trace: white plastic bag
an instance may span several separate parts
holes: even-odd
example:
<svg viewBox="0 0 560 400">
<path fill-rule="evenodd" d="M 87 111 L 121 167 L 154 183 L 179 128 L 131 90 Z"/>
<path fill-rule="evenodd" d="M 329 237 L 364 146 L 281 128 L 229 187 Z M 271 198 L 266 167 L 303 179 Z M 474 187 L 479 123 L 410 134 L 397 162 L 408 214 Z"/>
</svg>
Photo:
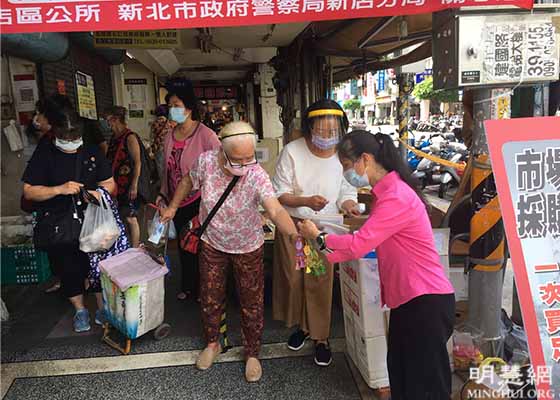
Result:
<svg viewBox="0 0 560 400">
<path fill-rule="evenodd" d="M 148 231 L 148 241 L 157 246 L 162 242 L 165 238 L 166 233 L 168 233 L 167 226 L 168 223 L 161 223 L 159 212 L 156 212 L 153 218 Z"/>
<path fill-rule="evenodd" d="M 24 149 L 24 144 L 22 139 L 22 135 L 16 124 L 15 120 L 10 120 L 9 125 L 4 128 L 4 133 L 8 142 L 11 151 L 14 152 L 20 151 Z"/>
<path fill-rule="evenodd" d="M 173 221 L 172 220 L 169 222 L 169 226 L 168 239 L 173 240 L 177 239 L 177 234 L 175 226 Z"/>
<path fill-rule="evenodd" d="M 109 250 L 118 238 L 120 234 L 119 228 L 116 221 L 111 208 L 101 195 L 101 205 L 89 204 L 85 212 L 84 219 L 80 236 L 80 250 L 87 253 L 103 251 Z"/>
</svg>

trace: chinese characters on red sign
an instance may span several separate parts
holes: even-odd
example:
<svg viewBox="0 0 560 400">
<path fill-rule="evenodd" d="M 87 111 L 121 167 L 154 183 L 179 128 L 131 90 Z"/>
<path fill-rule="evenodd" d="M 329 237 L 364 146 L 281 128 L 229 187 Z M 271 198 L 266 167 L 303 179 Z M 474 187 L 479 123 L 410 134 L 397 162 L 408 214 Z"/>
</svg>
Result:
<svg viewBox="0 0 560 400">
<path fill-rule="evenodd" d="M 63 2 L 52 0 L 2 0 L 0 7 L 0 25 L 5 33 L 123 30 L 187 28 L 221 26 L 235 26 L 357 18 L 379 16 L 430 13 L 449 8 L 488 5 L 510 5 L 531 9 L 534 0 L 192 0 L 188 1 L 170 0 L 159 1 L 85 0 L 73 0 Z"/>
<path fill-rule="evenodd" d="M 560 117 L 520 119 L 485 122 L 492 160 L 492 164 L 497 187 L 521 305 L 525 327 L 528 337 L 533 369 L 548 368 L 551 372 L 551 381 L 538 383 L 537 388 L 542 393 L 560 393 Z M 539 400 L 553 398 L 539 395 Z"/>
</svg>

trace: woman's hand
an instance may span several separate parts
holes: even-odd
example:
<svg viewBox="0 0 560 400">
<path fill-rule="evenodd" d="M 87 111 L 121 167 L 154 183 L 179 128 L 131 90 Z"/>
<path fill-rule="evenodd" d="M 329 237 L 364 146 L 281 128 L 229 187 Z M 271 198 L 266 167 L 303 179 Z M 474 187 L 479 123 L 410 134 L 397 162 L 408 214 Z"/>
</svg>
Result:
<svg viewBox="0 0 560 400">
<path fill-rule="evenodd" d="M 88 190 L 89 195 L 90 194 L 97 199 L 98 202 L 101 202 L 101 195 L 98 191 L 94 190 Z M 85 196 L 84 200 L 89 203 L 87 196 L 86 198 Z"/>
<path fill-rule="evenodd" d="M 136 185 L 131 185 L 129 192 L 129 197 L 131 201 L 135 201 L 137 199 L 138 193 L 138 186 Z"/>
<path fill-rule="evenodd" d="M 317 212 L 322 210 L 329 203 L 327 199 L 322 196 L 318 195 L 308 197 L 306 201 L 306 206 Z"/>
<path fill-rule="evenodd" d="M 177 209 L 173 207 L 169 207 L 165 208 L 160 208 L 159 213 L 160 211 L 160 219 L 162 223 L 165 223 L 172 220 L 175 216 L 177 211 Z"/>
<path fill-rule="evenodd" d="M 317 227 L 313 222 L 309 220 L 308 220 L 303 221 L 298 223 L 298 228 L 300 232 L 303 237 L 309 240 L 313 240 L 317 238 L 319 236 L 320 232 L 320 231 Z"/>
<path fill-rule="evenodd" d="M 341 207 L 344 214 L 350 217 L 360 216 L 361 214 L 359 208 L 358 203 L 352 200 L 348 200 L 343 203 Z"/>
<path fill-rule="evenodd" d="M 83 184 L 72 181 L 69 181 L 64 184 L 57 187 L 58 188 L 57 192 L 61 195 L 75 195 L 79 193 L 80 192 L 80 188 L 83 187 Z"/>
</svg>

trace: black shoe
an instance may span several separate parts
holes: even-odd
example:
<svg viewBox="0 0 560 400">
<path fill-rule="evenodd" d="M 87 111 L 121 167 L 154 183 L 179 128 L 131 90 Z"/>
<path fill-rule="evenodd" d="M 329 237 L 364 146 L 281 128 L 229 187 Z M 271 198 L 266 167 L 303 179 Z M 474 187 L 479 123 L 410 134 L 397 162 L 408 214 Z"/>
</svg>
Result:
<svg viewBox="0 0 560 400">
<path fill-rule="evenodd" d="M 304 346 L 305 342 L 309 337 L 309 334 L 304 333 L 304 331 L 300 329 L 296 331 L 290 336 L 290 337 L 288 341 L 288 347 L 290 350 L 297 351 L 301 350 Z"/>
<path fill-rule="evenodd" d="M 318 343 L 315 347 L 315 357 L 314 362 L 319 366 L 326 367 L 330 365 L 332 361 L 332 355 L 329 344 L 322 343 Z"/>
</svg>

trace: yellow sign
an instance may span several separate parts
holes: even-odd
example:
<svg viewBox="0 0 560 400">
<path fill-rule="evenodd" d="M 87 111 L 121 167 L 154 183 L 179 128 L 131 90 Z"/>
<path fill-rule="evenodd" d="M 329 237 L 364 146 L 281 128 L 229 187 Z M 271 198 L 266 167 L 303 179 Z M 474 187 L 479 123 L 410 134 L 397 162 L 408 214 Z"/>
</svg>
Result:
<svg viewBox="0 0 560 400">
<path fill-rule="evenodd" d="M 82 117 L 94 120 L 97 120 L 97 116 L 95 92 L 93 79 L 91 76 L 78 71 L 76 74 L 76 82 L 78 102 L 78 107 L 79 115 Z"/>
<path fill-rule="evenodd" d="M 106 31 L 94 32 L 94 46 L 100 48 L 114 48 L 119 49 L 138 48 L 153 49 L 176 48 L 180 47 L 180 35 L 178 30 L 156 30 L 154 31 Z"/>
</svg>

